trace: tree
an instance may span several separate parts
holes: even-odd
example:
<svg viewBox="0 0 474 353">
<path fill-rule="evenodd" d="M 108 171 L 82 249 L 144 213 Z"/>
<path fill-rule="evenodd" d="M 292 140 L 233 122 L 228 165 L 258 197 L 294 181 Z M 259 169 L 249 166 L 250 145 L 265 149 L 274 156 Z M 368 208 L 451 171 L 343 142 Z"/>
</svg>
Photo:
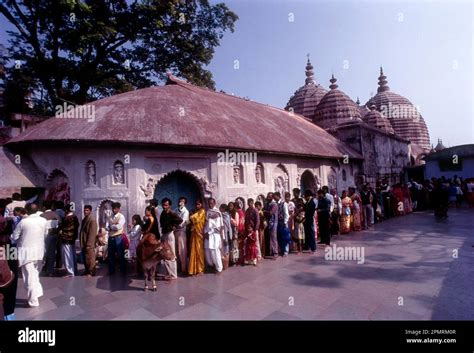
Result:
<svg viewBox="0 0 474 353">
<path fill-rule="evenodd" d="M 234 22 L 239 18 L 223 4 L 210 5 L 207 0 L 136 0 L 132 2 L 124 0 L 44 0 L 40 1 L 26 0 L 16 1 L 0 0 L 0 13 L 15 27 L 15 31 L 7 31 L 10 37 L 7 59 L 10 65 L 7 69 L 7 79 L 20 74 L 14 70 L 21 70 L 22 81 L 29 82 L 32 98 L 49 113 L 65 101 L 81 104 L 113 94 L 154 85 L 164 80 L 165 73 L 169 71 L 195 84 L 215 89 L 212 74 L 203 67 L 209 63 L 226 30 L 234 31 Z"/>
</svg>

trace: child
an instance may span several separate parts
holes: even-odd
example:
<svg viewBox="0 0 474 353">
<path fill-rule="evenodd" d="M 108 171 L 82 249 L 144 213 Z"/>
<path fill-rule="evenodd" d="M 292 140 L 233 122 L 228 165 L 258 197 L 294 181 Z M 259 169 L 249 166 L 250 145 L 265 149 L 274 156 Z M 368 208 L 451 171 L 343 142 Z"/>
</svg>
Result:
<svg viewBox="0 0 474 353">
<path fill-rule="evenodd" d="M 297 253 L 299 254 L 302 252 L 303 248 L 303 244 L 305 236 L 304 227 L 305 213 L 304 204 L 300 203 L 298 203 L 296 212 L 295 213 L 295 217 L 294 232 L 295 236 L 294 237 L 296 241 L 297 247 Z"/>
<path fill-rule="evenodd" d="M 257 237 L 254 228 L 253 222 L 250 222 L 247 226 L 245 237 L 245 260 L 246 264 L 252 265 L 256 266 L 257 262 L 258 252 L 256 241 L 257 241 Z"/>
<path fill-rule="evenodd" d="M 136 214 L 132 217 L 132 222 L 129 226 L 130 232 L 129 230 L 128 236 L 130 240 L 129 253 L 129 257 L 131 261 L 135 261 L 136 257 L 136 249 L 141 237 L 142 231 L 142 221 L 140 216 Z"/>
</svg>

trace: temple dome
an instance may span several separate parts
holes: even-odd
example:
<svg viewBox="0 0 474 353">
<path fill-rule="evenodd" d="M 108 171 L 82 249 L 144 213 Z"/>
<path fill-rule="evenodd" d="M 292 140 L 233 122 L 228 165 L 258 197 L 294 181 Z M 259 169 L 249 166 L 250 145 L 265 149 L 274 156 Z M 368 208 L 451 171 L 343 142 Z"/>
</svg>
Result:
<svg viewBox="0 0 474 353">
<path fill-rule="evenodd" d="M 406 98 L 398 94 L 391 92 L 382 68 L 380 68 L 379 85 L 376 95 L 369 100 L 365 105 L 369 107 L 375 105 L 377 110 L 381 112 L 383 116 L 389 120 L 396 134 L 401 137 L 408 140 L 422 148 L 423 150 L 430 151 L 430 144 L 429 133 L 425 121 L 415 106 Z"/>
<path fill-rule="evenodd" d="M 446 148 L 443 144 L 441 139 L 438 139 L 438 143 L 437 144 L 435 148 L 434 146 L 434 150 L 437 152 L 444 150 Z"/>
<path fill-rule="evenodd" d="M 393 134 L 395 133 L 393 128 L 391 125 L 390 121 L 386 118 L 378 111 L 376 109 L 375 105 L 372 105 L 370 111 L 363 116 L 363 121 L 370 125 L 380 129 L 388 133 Z"/>
<path fill-rule="evenodd" d="M 285 108 L 285 110 L 293 109 L 294 113 L 302 115 L 309 119 L 312 118 L 317 105 L 325 94 L 327 93 L 327 90 L 323 87 L 315 82 L 314 77 L 313 67 L 308 57 L 306 68 L 306 76 L 305 85 L 299 88 L 293 95 L 289 100 Z"/>
<path fill-rule="evenodd" d="M 332 74 L 330 89 L 329 93 L 326 93 L 317 106 L 317 107 L 313 116 L 313 122 L 322 128 L 326 129 L 342 123 L 356 120 L 361 121 L 361 115 L 359 107 L 352 99 L 339 89 L 336 83 L 337 79 L 336 80 Z"/>
</svg>

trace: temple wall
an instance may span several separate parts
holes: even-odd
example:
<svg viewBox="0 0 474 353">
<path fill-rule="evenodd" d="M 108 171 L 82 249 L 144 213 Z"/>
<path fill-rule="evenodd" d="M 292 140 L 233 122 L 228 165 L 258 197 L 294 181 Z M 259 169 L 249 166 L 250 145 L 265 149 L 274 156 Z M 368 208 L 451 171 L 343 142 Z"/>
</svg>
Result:
<svg viewBox="0 0 474 353">
<path fill-rule="evenodd" d="M 156 187 L 164 177 L 177 170 L 185 171 L 190 177 L 190 182 L 197 184 L 203 197 L 214 197 L 218 204 L 232 201 L 239 197 L 256 199 L 260 195 L 264 195 L 268 192 L 278 190 L 283 191 L 301 187 L 303 173 L 307 172 L 306 176 L 314 177 L 316 186 L 327 185 L 337 187 L 339 191 L 355 184 L 354 177 L 359 172 L 360 166 L 354 160 L 347 164 L 340 164 L 334 160 L 319 158 L 309 158 L 263 154 L 257 154 L 256 162 L 260 165 L 260 183 L 257 180 L 255 163 L 242 163 L 239 178 L 235 177 L 234 164 L 220 161 L 217 151 L 199 151 L 155 148 L 97 147 L 60 147 L 62 149 L 45 147 L 32 149 L 21 154 L 25 157 L 29 156 L 34 163 L 38 175 L 43 175 L 35 181 L 35 185 L 45 187 L 48 193 L 55 194 L 57 185 L 62 185 L 66 179 L 70 188 L 70 201 L 74 202 L 76 211 L 79 216 L 84 204 L 91 204 L 98 214 L 99 206 L 108 200 L 121 202 L 124 216 L 129 220 L 134 213 L 143 214 L 145 207 L 154 196 Z M 114 182 L 114 164 L 118 161 L 123 164 L 124 176 L 123 183 Z M 88 163 L 95 163 L 95 183 L 89 184 Z M 345 170 L 345 181 L 341 170 Z M 178 200 L 172 200 L 175 207 Z M 195 206 L 189 205 L 191 209 Z"/>
<path fill-rule="evenodd" d="M 399 175 L 410 162 L 410 144 L 382 133 L 370 129 L 366 129 L 362 126 L 356 125 L 349 128 L 338 129 L 334 134 L 338 138 L 363 155 L 364 159 L 361 175 L 364 180 L 373 184 L 380 177 L 388 177 L 392 183 L 399 182 Z"/>
</svg>

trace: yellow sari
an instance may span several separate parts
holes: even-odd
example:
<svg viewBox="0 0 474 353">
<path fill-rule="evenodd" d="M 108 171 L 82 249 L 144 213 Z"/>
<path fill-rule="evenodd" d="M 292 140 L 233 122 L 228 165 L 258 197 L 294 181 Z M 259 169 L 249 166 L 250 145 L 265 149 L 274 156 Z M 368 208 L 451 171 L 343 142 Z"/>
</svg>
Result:
<svg viewBox="0 0 474 353">
<path fill-rule="evenodd" d="M 202 208 L 190 216 L 190 222 L 192 226 L 191 240 L 190 249 L 190 255 L 188 271 L 189 275 L 195 275 L 204 272 L 205 268 L 204 236 L 203 232 L 205 224 L 206 218 L 206 211 Z"/>
</svg>

